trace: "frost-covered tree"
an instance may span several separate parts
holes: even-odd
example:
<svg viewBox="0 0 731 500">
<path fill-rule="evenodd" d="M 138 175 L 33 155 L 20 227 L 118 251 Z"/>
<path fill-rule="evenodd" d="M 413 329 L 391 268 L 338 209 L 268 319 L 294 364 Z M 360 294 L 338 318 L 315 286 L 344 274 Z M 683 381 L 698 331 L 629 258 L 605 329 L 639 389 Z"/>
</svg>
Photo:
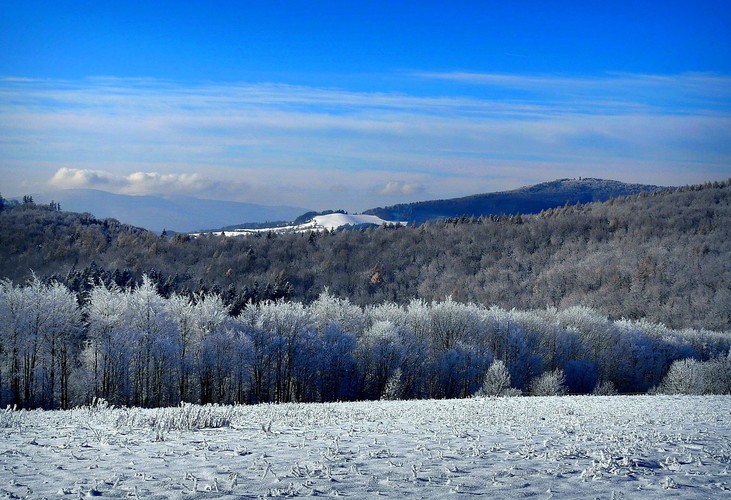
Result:
<svg viewBox="0 0 731 500">
<path fill-rule="evenodd" d="M 712 394 L 731 394 L 731 350 L 727 355 L 718 357 L 704 363 L 704 373 L 706 392 Z"/>
<path fill-rule="evenodd" d="M 731 355 L 725 355 L 703 362 L 688 358 L 674 361 L 659 387 L 656 391 L 667 394 L 689 394 L 693 395 L 708 394 L 731 394 Z"/>
<path fill-rule="evenodd" d="M 450 297 L 443 301 L 432 303 L 429 309 L 429 332 L 436 349 L 448 350 L 464 339 L 474 337 L 478 330 L 479 317 L 474 305 L 457 303 Z"/>
<path fill-rule="evenodd" d="M 674 361 L 665 377 L 660 385 L 659 392 L 666 394 L 684 394 L 695 395 L 704 394 L 705 390 L 705 382 L 702 364 L 695 359 L 689 358 Z"/>
<path fill-rule="evenodd" d="M 471 394 L 499 395 L 514 386 L 532 394 L 560 394 L 572 391 L 613 394 L 615 385 L 623 392 L 645 390 L 649 387 L 672 393 L 731 393 L 730 333 L 688 329 L 676 330 L 644 320 L 612 321 L 586 307 L 521 311 L 446 300 L 438 303 L 413 300 L 406 305 L 389 302 L 364 307 L 326 293 L 310 305 L 294 302 L 261 302 L 234 309 L 217 290 L 166 296 L 152 279 L 144 276 L 141 284 L 122 288 L 99 278 L 105 285 L 89 285 L 78 298 L 58 283 L 35 278 L 18 286 L 9 281 L 0 281 L 0 403 L 28 407 L 63 407 L 101 397 L 114 404 L 154 406 L 177 404 L 181 401 L 208 402 L 328 401 L 357 399 L 466 397 Z M 381 270 L 386 274 L 395 272 L 386 263 Z"/>
<path fill-rule="evenodd" d="M 10 392 L 7 402 L 26 407 L 40 406 L 44 408 L 69 407 L 69 384 L 76 354 L 80 347 L 80 336 L 81 316 L 74 296 L 62 285 L 56 282 L 47 283 L 34 275 L 24 286 L 16 286 L 8 281 L 0 282 L 0 350 L 6 361 L 0 368 L 0 380 L 9 379 Z"/>
<path fill-rule="evenodd" d="M 558 369 L 544 373 L 533 380 L 530 385 L 530 394 L 533 396 L 561 396 L 566 394 L 567 390 L 564 373 L 562 369 Z"/>
<path fill-rule="evenodd" d="M 309 335 L 314 329 L 314 324 L 308 310 L 301 303 L 287 302 L 276 303 L 270 302 L 257 305 L 256 318 L 256 325 L 265 336 L 263 349 L 269 352 L 274 379 L 273 395 L 274 401 L 280 402 L 293 401 L 297 399 L 295 392 L 297 384 L 295 379 L 299 363 L 316 363 L 316 359 L 304 356 L 304 347 L 310 339 Z"/>
<path fill-rule="evenodd" d="M 434 353 L 434 374 L 430 379 L 430 391 L 434 397 L 459 398 L 467 397 L 475 392 L 491 358 L 483 353 L 469 342 L 462 342 L 445 351 L 438 351 Z"/>
<path fill-rule="evenodd" d="M 327 288 L 307 307 L 318 331 L 322 332 L 331 324 L 336 324 L 346 332 L 360 337 L 366 325 L 366 321 L 363 308 L 351 303 L 348 299 L 335 297 Z"/>
<path fill-rule="evenodd" d="M 273 401 L 273 387 L 274 373 L 273 360 L 275 347 L 273 333 L 258 325 L 258 311 L 256 307 L 247 307 L 237 319 L 237 329 L 245 332 L 250 340 L 251 381 L 250 386 L 250 401 L 257 403 Z"/>
<path fill-rule="evenodd" d="M 223 302 L 220 296 L 215 294 L 198 294 L 192 305 L 193 329 L 189 350 L 193 365 L 197 373 L 198 391 L 197 399 L 203 404 L 214 402 L 219 402 L 224 399 L 223 392 L 224 379 L 237 361 L 238 350 L 235 340 L 235 335 L 230 331 L 229 326 L 231 319 L 228 313 L 229 309 Z"/>
<path fill-rule="evenodd" d="M 195 345 L 200 345 L 199 339 L 196 338 L 196 313 L 194 304 L 190 297 L 174 294 L 168 299 L 166 306 L 177 326 L 178 342 L 179 347 L 177 364 L 178 384 L 178 402 L 199 400 L 191 388 L 196 378 L 193 373 L 195 362 Z"/>
<path fill-rule="evenodd" d="M 22 405 L 21 388 L 21 354 L 23 346 L 22 338 L 25 331 L 23 326 L 26 306 L 25 295 L 21 287 L 16 287 L 10 280 L 1 280 L 0 285 L 0 356 L 4 361 L 0 367 L 0 396 L 3 404 Z"/>
<path fill-rule="evenodd" d="M 79 395 L 83 403 L 94 398 L 101 398 L 114 404 L 128 404 L 130 393 L 130 376 L 129 371 L 132 352 L 134 347 L 126 319 L 126 314 L 128 307 L 128 294 L 117 287 L 96 286 L 90 291 L 85 310 L 87 318 L 88 339 L 83 357 L 83 364 L 87 375 L 85 384 L 80 384 Z"/>
<path fill-rule="evenodd" d="M 350 400 L 356 398 L 358 394 L 358 368 L 355 355 L 357 343 L 356 336 L 344 330 L 339 324 L 332 323 L 320 334 L 321 352 L 318 357 L 320 361 L 318 389 L 320 401 L 329 401 Z"/>
<path fill-rule="evenodd" d="M 369 399 L 376 399 L 380 397 L 389 378 L 400 365 L 402 352 L 399 329 L 389 321 L 378 321 L 369 328 L 358 341 L 358 346 L 356 350 L 356 356 L 358 361 L 364 396 Z"/>
<path fill-rule="evenodd" d="M 403 398 L 402 370 L 398 367 L 389 377 L 387 382 L 382 392 L 381 397 L 382 400 L 398 400 Z"/>
<path fill-rule="evenodd" d="M 77 305 L 75 296 L 64 285 L 54 282 L 47 285 L 41 285 L 40 291 L 42 298 L 40 305 L 40 314 L 46 318 L 45 323 L 41 332 L 40 360 L 39 364 L 41 380 L 40 405 L 45 408 L 68 408 L 70 403 L 70 378 L 77 354 L 80 349 L 81 315 Z M 33 289 L 39 285 L 35 281 L 29 288 Z"/>
<path fill-rule="evenodd" d="M 619 394 L 613 382 L 609 381 L 601 381 L 596 385 L 591 394 L 595 396 L 613 396 Z"/>
<path fill-rule="evenodd" d="M 521 391 L 511 387 L 511 380 L 510 375 L 503 361 L 499 360 L 494 360 L 487 371 L 482 385 L 475 395 L 479 397 L 491 397 L 514 396 L 520 395 Z"/>
<path fill-rule="evenodd" d="M 177 335 L 175 322 L 166 307 L 166 299 L 160 296 L 153 281 L 145 275 L 141 285 L 127 293 L 127 306 L 124 312 L 124 322 L 132 344 L 131 361 L 132 403 L 136 405 L 149 406 L 158 406 L 171 403 L 177 398 L 172 383 L 176 367 Z"/>
</svg>

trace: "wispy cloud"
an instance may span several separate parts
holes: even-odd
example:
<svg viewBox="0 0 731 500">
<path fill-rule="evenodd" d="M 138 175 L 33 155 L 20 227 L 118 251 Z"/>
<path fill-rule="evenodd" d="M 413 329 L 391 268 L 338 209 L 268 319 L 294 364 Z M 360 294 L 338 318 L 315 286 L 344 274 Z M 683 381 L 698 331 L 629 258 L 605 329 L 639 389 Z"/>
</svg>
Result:
<svg viewBox="0 0 731 500">
<path fill-rule="evenodd" d="M 633 110 L 648 113 L 670 113 L 684 112 L 690 109 L 710 112 L 722 110 L 726 112 L 731 111 L 731 76 L 708 73 L 687 73 L 672 75 L 613 73 L 598 76 L 528 75 L 452 71 L 454 72 L 417 72 L 412 74 L 415 78 L 454 83 L 486 88 L 522 92 L 521 99 L 551 105 L 594 114 L 601 113 L 626 113 Z"/>
<path fill-rule="evenodd" d="M 0 174 L 5 182 L 19 182 L 18 168 L 23 168 L 24 190 L 31 180 L 67 187 L 94 187 L 126 193 L 175 192 L 248 201 L 362 209 L 386 202 L 411 200 L 429 196 L 447 197 L 504 188 L 566 176 L 588 175 L 662 184 L 692 182 L 731 175 L 731 78 L 720 75 L 615 75 L 587 78 L 466 73 L 418 73 L 407 78 L 435 84 L 430 92 L 369 92 L 275 84 L 212 84 L 186 85 L 151 79 L 92 79 L 74 82 L 0 78 Z"/>
<path fill-rule="evenodd" d="M 375 190 L 377 194 L 386 196 L 403 195 L 411 195 L 423 192 L 425 189 L 423 185 L 418 183 L 411 183 L 400 181 L 389 181 Z"/>
<path fill-rule="evenodd" d="M 504 87 L 525 88 L 538 88 L 544 90 L 558 87 L 566 89 L 585 88 L 594 88 L 629 87 L 674 88 L 695 89 L 707 95 L 710 89 L 727 96 L 731 93 L 727 86 L 731 81 L 731 77 L 712 73 L 705 73 L 693 72 L 670 75 L 661 75 L 633 73 L 610 72 L 602 75 L 582 76 L 526 74 L 511 74 L 450 71 L 451 72 L 412 72 L 412 76 L 417 78 L 446 80 L 477 85 L 488 85 Z"/>
</svg>

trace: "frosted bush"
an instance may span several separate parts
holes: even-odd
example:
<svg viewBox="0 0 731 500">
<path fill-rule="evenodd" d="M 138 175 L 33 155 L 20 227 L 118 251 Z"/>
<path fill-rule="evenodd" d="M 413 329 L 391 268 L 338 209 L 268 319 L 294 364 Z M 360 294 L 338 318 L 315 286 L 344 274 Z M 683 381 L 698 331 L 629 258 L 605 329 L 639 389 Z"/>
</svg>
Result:
<svg viewBox="0 0 731 500">
<path fill-rule="evenodd" d="M 230 426 L 232 416 L 235 406 L 207 405 L 203 406 L 187 403 L 181 403 L 180 407 L 170 408 L 161 408 L 156 410 L 150 424 L 154 428 L 166 431 L 173 430 L 194 430 L 206 428 L 218 428 Z"/>
<path fill-rule="evenodd" d="M 402 399 L 403 393 L 402 372 L 400 368 L 397 368 L 389 378 L 383 390 L 381 397 L 382 400 L 397 400 Z"/>
<path fill-rule="evenodd" d="M 604 381 L 599 383 L 598 383 L 592 392 L 592 395 L 597 396 L 613 396 L 619 394 L 613 382 L 609 381 Z"/>
<path fill-rule="evenodd" d="M 475 396 L 480 397 L 494 397 L 517 396 L 521 395 L 521 391 L 511 387 L 511 379 L 510 374 L 502 360 L 495 360 L 490 366 L 487 371 L 485 377 L 482 387 L 476 392 Z"/>
<path fill-rule="evenodd" d="M 89 412 L 90 414 L 101 413 L 114 408 L 108 401 L 103 398 L 99 398 L 95 397 L 89 405 L 81 408 Z"/>
<path fill-rule="evenodd" d="M 660 385 L 659 392 L 665 394 L 676 394 L 699 395 L 705 393 L 705 384 L 702 363 L 690 358 L 674 361 L 665 377 Z"/>
<path fill-rule="evenodd" d="M 731 351 L 727 356 L 723 356 L 702 364 L 705 382 L 706 393 L 711 394 L 731 394 Z"/>
<path fill-rule="evenodd" d="M 565 395 L 567 392 L 565 377 L 564 373 L 562 369 L 557 369 L 550 372 L 543 373 L 543 374 L 532 381 L 530 387 L 530 394 L 534 396 L 558 396 Z"/>
<path fill-rule="evenodd" d="M 689 358 L 674 361 L 659 387 L 653 388 L 652 392 L 663 394 L 680 394 L 693 395 L 716 394 L 731 394 L 731 354 L 702 362 Z"/>
<path fill-rule="evenodd" d="M 21 426 L 23 410 L 18 410 L 14 407 L 10 407 L 9 404 L 4 411 L 0 412 L 0 428 L 17 428 Z"/>
</svg>

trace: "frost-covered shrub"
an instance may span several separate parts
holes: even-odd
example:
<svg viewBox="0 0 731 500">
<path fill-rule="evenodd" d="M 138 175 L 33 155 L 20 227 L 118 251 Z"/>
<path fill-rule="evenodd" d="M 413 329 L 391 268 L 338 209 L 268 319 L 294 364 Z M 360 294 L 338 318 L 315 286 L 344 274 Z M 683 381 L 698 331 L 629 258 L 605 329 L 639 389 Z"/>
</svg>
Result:
<svg viewBox="0 0 731 500">
<path fill-rule="evenodd" d="M 674 361 L 659 388 L 658 392 L 665 394 L 680 394 L 695 395 L 704 394 L 705 390 L 705 384 L 702 364 L 691 358 Z"/>
<path fill-rule="evenodd" d="M 179 407 L 171 408 L 161 408 L 157 409 L 150 422 L 151 426 L 155 429 L 161 429 L 165 431 L 174 430 L 192 430 L 208 428 L 214 428 L 229 427 L 235 406 L 211 405 L 198 405 L 187 403 L 181 403 Z"/>
<path fill-rule="evenodd" d="M 558 369 L 544 373 L 532 381 L 530 387 L 530 394 L 533 396 L 558 396 L 565 395 L 567 392 L 565 377 L 564 373 L 562 369 Z"/>
<path fill-rule="evenodd" d="M 591 394 L 595 396 L 611 396 L 619 394 L 617 389 L 613 382 L 609 381 L 602 381 L 596 385 Z"/>
<path fill-rule="evenodd" d="M 226 427 L 230 426 L 233 417 L 237 410 L 238 406 L 212 404 L 200 405 L 182 402 L 179 406 L 153 409 L 128 408 L 112 409 L 106 412 L 107 421 L 113 424 L 116 429 L 143 428 L 162 433 L 170 431 L 185 431 Z"/>
<path fill-rule="evenodd" d="M 731 357 L 723 356 L 705 362 L 701 362 L 691 358 L 676 360 L 671 366 L 659 387 L 656 388 L 656 392 L 667 394 L 687 394 L 691 395 L 712 394 L 731 394 Z"/>
<path fill-rule="evenodd" d="M 502 360 L 495 360 L 487 370 L 483 384 L 479 390 L 474 395 L 478 397 L 494 397 L 517 396 L 521 395 L 521 391 L 511 387 L 511 379 L 510 374 Z"/>
<path fill-rule="evenodd" d="M 402 372 L 400 368 L 397 368 L 394 372 L 388 379 L 381 396 L 381 400 L 398 400 L 403 398 L 403 393 Z"/>
<path fill-rule="evenodd" d="M 705 389 L 707 394 L 731 394 L 731 350 L 728 355 L 717 358 L 703 364 L 703 368 L 705 383 Z"/>
<path fill-rule="evenodd" d="M 8 406 L 4 411 L 0 411 L 0 428 L 16 428 L 21 426 L 22 415 L 26 412 L 23 410 L 18 410 L 17 408 Z"/>
</svg>

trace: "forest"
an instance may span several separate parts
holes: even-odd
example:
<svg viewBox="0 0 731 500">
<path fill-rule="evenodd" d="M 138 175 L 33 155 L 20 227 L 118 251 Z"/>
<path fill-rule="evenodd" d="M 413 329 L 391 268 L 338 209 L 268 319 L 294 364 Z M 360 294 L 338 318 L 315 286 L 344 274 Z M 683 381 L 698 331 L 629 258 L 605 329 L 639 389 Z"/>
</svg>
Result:
<svg viewBox="0 0 731 500">
<path fill-rule="evenodd" d="M 446 219 L 415 226 L 237 238 L 158 234 L 89 215 L 61 212 L 57 204 L 39 206 L 29 196 L 21 203 L 0 203 L 1 264 L 0 311 L 0 404 L 29 408 L 67 408 L 101 398 L 115 405 L 154 407 L 185 403 L 236 403 L 466 397 L 474 395 L 643 393 L 647 391 L 698 393 L 731 393 L 731 234 L 731 181 L 547 210 L 538 215 Z"/>
<path fill-rule="evenodd" d="M 141 285 L 124 289 L 99 285 L 92 288 L 80 307 L 76 295 L 60 283 L 33 278 L 22 286 L 4 280 L 0 285 L 0 404 L 28 408 L 68 408 L 102 399 L 113 405 L 152 407 L 173 406 L 182 402 L 211 403 L 314 402 L 384 399 L 462 398 L 474 395 L 530 395 L 635 393 L 650 390 L 675 393 L 729 393 L 731 389 L 731 333 L 689 329 L 675 330 L 644 320 L 611 320 L 586 307 L 517 311 L 447 300 L 431 302 L 414 299 L 404 306 L 391 302 L 361 307 L 326 291 L 308 305 L 293 301 L 268 301 L 248 306 L 235 318 L 217 293 L 161 297 L 151 279 L 145 276 Z"/>
<path fill-rule="evenodd" d="M 731 182 L 718 182 L 614 199 L 607 202 L 564 206 L 533 215 L 433 220 L 417 226 L 368 228 L 361 230 L 223 238 L 214 234 L 196 238 L 183 234 L 158 234 L 87 214 L 63 212 L 54 207 L 23 203 L 0 210 L 0 275 L 22 284 L 35 272 L 40 277 L 53 277 L 77 293 L 85 294 L 94 282 L 124 287 L 141 283 L 143 274 L 150 276 L 163 296 L 213 291 L 221 294 L 236 316 L 250 302 L 284 299 L 312 303 L 325 289 L 360 306 L 390 302 L 404 305 L 415 299 L 438 301 L 446 298 L 508 309 L 590 307 L 611 319 L 644 319 L 673 327 L 731 331 Z"/>
</svg>

